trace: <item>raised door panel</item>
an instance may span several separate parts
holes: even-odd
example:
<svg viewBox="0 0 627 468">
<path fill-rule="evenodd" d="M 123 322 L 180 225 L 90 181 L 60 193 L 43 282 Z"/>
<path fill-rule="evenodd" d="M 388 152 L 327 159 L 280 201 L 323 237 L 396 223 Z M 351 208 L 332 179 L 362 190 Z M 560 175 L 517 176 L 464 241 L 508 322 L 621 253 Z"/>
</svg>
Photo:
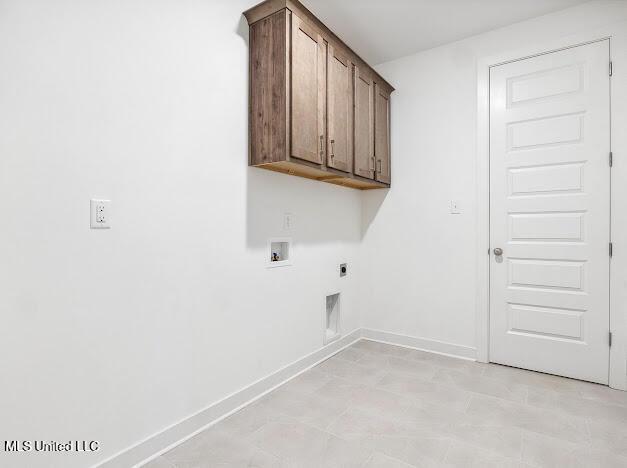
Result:
<svg viewBox="0 0 627 468">
<path fill-rule="evenodd" d="M 291 46 L 292 55 L 291 66 L 291 156 L 318 164 L 322 163 L 325 154 L 324 143 L 324 125 L 323 116 L 324 102 L 323 98 L 324 92 L 323 76 L 325 68 L 323 54 L 324 44 L 320 35 L 315 29 L 300 20 L 297 16 L 292 14 L 292 23 Z"/>
<path fill-rule="evenodd" d="M 355 117 L 354 166 L 354 173 L 363 177 L 373 179 L 375 167 L 374 152 L 374 84 L 371 78 L 357 67 L 355 67 L 354 86 Z"/>
<path fill-rule="evenodd" d="M 327 166 L 350 173 L 352 162 L 352 107 L 351 84 L 352 65 L 348 59 L 337 51 L 333 46 L 329 44 L 328 53 L 328 131 Z"/>
<path fill-rule="evenodd" d="M 375 83 L 375 148 L 376 170 L 376 180 L 389 184 L 391 180 L 390 153 L 390 133 L 389 110 L 389 94 Z"/>
</svg>

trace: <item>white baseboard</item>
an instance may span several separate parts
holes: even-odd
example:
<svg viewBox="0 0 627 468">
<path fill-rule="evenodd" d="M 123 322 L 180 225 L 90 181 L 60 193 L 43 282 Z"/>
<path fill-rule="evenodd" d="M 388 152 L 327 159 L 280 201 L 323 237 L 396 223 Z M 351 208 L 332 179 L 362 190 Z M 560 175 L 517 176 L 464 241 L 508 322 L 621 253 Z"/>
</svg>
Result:
<svg viewBox="0 0 627 468">
<path fill-rule="evenodd" d="M 397 334 L 373 329 L 356 329 L 343 337 L 263 378 L 198 412 L 180 421 L 97 464 L 97 468 L 123 468 L 140 466 L 155 458 L 256 400 L 288 381 L 352 344 L 362 338 L 374 341 L 412 348 L 464 359 L 476 360 L 476 348 L 428 339 Z"/>
<path fill-rule="evenodd" d="M 365 339 L 395 345 L 407 347 L 434 353 L 470 360 L 476 360 L 476 348 L 424 338 L 402 335 L 384 331 L 363 328 L 360 335 Z"/>
<path fill-rule="evenodd" d="M 359 340 L 361 336 L 361 329 L 357 329 L 322 348 L 232 394 L 208 407 L 122 451 L 96 465 L 100 468 L 127 468 L 133 466 L 140 466 L 155 458 L 210 426 L 256 400 L 279 386 Z"/>
</svg>

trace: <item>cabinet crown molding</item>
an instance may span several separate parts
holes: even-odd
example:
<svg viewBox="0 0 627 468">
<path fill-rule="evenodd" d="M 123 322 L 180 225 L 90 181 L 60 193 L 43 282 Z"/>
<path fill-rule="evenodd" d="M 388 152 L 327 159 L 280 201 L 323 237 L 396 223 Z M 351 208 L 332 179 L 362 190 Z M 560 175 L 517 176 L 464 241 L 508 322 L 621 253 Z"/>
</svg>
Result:
<svg viewBox="0 0 627 468">
<path fill-rule="evenodd" d="M 347 45 L 334 33 L 328 28 L 309 10 L 301 3 L 296 0 L 266 0 L 247 10 L 243 13 L 247 20 L 249 26 L 283 9 L 286 9 L 297 14 L 300 18 L 309 22 L 314 26 L 319 29 L 324 36 L 330 38 L 340 46 L 347 50 L 359 63 L 363 67 L 369 69 L 381 86 L 385 87 L 387 92 L 391 93 L 396 89 L 381 76 L 364 60 Z"/>
</svg>

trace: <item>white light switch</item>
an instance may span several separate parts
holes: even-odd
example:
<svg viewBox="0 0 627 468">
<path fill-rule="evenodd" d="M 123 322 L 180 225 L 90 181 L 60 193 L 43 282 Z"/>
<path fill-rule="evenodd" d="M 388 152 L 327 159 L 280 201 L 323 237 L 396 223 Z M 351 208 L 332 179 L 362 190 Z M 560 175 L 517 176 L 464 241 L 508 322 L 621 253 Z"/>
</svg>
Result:
<svg viewBox="0 0 627 468">
<path fill-rule="evenodd" d="M 283 230 L 287 231 L 291 230 L 294 226 L 294 221 L 295 223 L 294 215 L 291 213 L 287 213 L 287 211 L 284 215 Z"/>
<path fill-rule="evenodd" d="M 110 221 L 111 201 L 107 200 L 92 199 L 90 202 L 90 225 L 92 229 L 107 229 L 111 227 Z"/>
<path fill-rule="evenodd" d="M 461 214 L 461 209 L 459 201 L 453 200 L 450 202 L 450 214 Z"/>
</svg>

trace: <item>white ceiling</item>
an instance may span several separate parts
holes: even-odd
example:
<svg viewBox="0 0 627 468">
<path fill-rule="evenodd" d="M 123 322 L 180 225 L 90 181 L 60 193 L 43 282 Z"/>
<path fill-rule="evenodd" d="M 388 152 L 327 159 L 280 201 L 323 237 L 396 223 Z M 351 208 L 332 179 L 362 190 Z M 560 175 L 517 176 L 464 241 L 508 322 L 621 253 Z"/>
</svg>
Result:
<svg viewBox="0 0 627 468">
<path fill-rule="evenodd" d="M 587 0 L 301 0 L 304 4 L 332 30 L 368 62 L 377 64 L 504 26 L 587 2 Z"/>
</svg>

